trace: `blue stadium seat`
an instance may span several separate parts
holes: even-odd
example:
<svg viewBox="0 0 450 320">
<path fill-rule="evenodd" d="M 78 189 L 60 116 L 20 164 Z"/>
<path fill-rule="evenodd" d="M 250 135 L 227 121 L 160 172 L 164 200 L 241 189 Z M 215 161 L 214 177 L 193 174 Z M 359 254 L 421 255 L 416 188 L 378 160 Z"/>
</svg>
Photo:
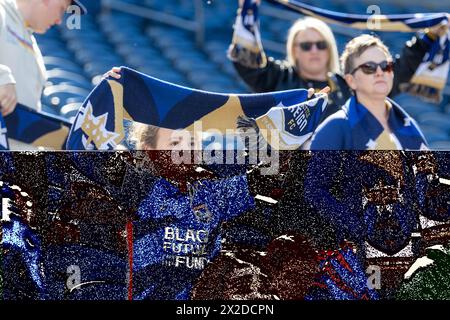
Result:
<svg viewBox="0 0 450 320">
<path fill-rule="evenodd" d="M 66 51 L 64 48 L 64 42 L 56 41 L 49 42 L 39 43 L 38 44 L 40 49 L 43 55 L 50 54 L 54 51 Z"/>
<path fill-rule="evenodd" d="M 289 21 L 279 20 L 275 20 L 271 19 L 273 20 L 267 25 L 262 26 L 263 29 L 267 28 L 269 30 L 273 33 L 276 34 L 281 35 L 285 38 L 291 25 L 291 22 Z"/>
<path fill-rule="evenodd" d="M 59 108 L 53 106 L 49 106 L 45 104 L 42 104 L 41 109 L 42 111 L 50 114 L 59 116 L 60 115 Z"/>
<path fill-rule="evenodd" d="M 85 78 L 79 74 L 67 71 L 58 69 L 48 70 L 48 77 L 47 86 L 52 85 L 66 84 L 77 87 L 87 90 L 92 90 L 92 84 Z"/>
<path fill-rule="evenodd" d="M 112 51 L 106 50 L 94 50 L 90 51 L 80 51 L 75 54 L 76 58 L 80 63 L 85 64 L 94 61 L 100 61 L 105 62 L 121 60 L 121 59 L 117 54 Z"/>
<path fill-rule="evenodd" d="M 70 103 L 65 105 L 61 107 L 60 111 L 60 115 L 69 120 L 72 122 L 73 120 L 76 116 L 80 107 L 82 106 L 82 102 L 73 102 L 75 103 Z"/>
<path fill-rule="evenodd" d="M 215 56 L 209 58 L 210 60 L 211 61 L 217 65 L 221 68 L 225 65 L 230 64 L 231 62 L 228 58 L 226 53 L 225 52 L 221 54 L 218 54 Z"/>
<path fill-rule="evenodd" d="M 440 112 L 428 112 L 418 116 L 417 118 L 420 125 L 426 125 L 431 126 L 442 129 L 448 133 L 450 133 L 450 116 Z"/>
<path fill-rule="evenodd" d="M 447 104 L 444 108 L 445 113 L 449 115 L 450 115 L 450 104 Z"/>
<path fill-rule="evenodd" d="M 70 51 L 74 52 L 85 51 L 113 51 L 113 47 L 104 41 L 96 42 L 90 42 L 83 40 L 85 39 L 80 39 L 76 38 L 78 39 L 73 39 L 68 41 L 67 43 L 67 47 Z"/>
<path fill-rule="evenodd" d="M 434 142 L 439 141 L 449 140 L 449 136 L 444 132 L 432 132 L 426 131 L 425 130 L 424 135 L 428 143 L 430 144 Z"/>
<path fill-rule="evenodd" d="M 144 46 L 146 47 L 132 45 L 125 43 L 124 44 L 120 44 L 116 46 L 116 52 L 125 58 L 129 55 L 139 55 L 147 57 L 160 56 L 161 54 L 159 50 L 150 46 Z"/>
<path fill-rule="evenodd" d="M 214 40 L 216 41 L 209 41 L 204 44 L 203 49 L 203 50 L 209 54 L 210 52 L 214 54 L 217 52 L 223 52 L 227 50 L 229 45 L 229 43 L 224 41 L 220 41 Z"/>
<path fill-rule="evenodd" d="M 425 113 L 430 112 L 430 110 L 437 112 L 438 112 L 437 106 L 432 109 L 430 109 L 430 107 L 426 105 L 413 105 L 403 109 L 412 117 L 417 120 L 417 119 L 420 115 Z"/>
<path fill-rule="evenodd" d="M 402 108 L 412 116 L 416 118 L 420 115 L 427 112 L 438 112 L 440 108 L 436 104 L 423 101 L 422 99 L 406 93 L 402 93 L 393 98 Z"/>
<path fill-rule="evenodd" d="M 233 77 L 238 78 L 240 78 L 239 77 L 236 70 L 235 69 L 231 61 L 227 64 L 225 64 L 221 66 L 221 70 L 226 74 Z"/>
<path fill-rule="evenodd" d="M 66 50 L 61 50 L 51 50 L 51 52 L 47 52 L 43 53 L 44 56 L 48 56 L 55 57 L 67 60 L 73 60 L 73 54 L 70 52 Z"/>
<path fill-rule="evenodd" d="M 134 32 L 126 33 L 128 32 L 116 32 L 116 33 L 108 35 L 108 39 L 111 43 L 116 44 L 127 43 L 128 45 L 139 46 L 148 46 L 149 44 L 149 39 L 146 37 L 141 35 Z"/>
<path fill-rule="evenodd" d="M 88 95 L 89 91 L 81 88 L 68 85 L 57 85 L 45 88 L 43 94 L 43 98 L 42 96 L 43 103 L 51 107 L 55 107 L 59 109 L 64 105 L 68 103 L 77 101 L 82 103 Z"/>
<path fill-rule="evenodd" d="M 429 144 L 430 149 L 433 150 L 446 151 L 450 151 L 450 142 L 447 138 L 447 140 L 441 141 L 435 141 Z"/>
<path fill-rule="evenodd" d="M 125 58 L 126 65 L 129 65 L 134 67 L 135 68 L 144 68 L 146 67 L 159 70 L 167 70 L 172 69 L 172 67 L 170 63 L 166 60 L 159 57 L 151 56 L 145 57 L 147 56 L 137 55 L 130 55 Z"/>
<path fill-rule="evenodd" d="M 123 63 L 115 63 L 111 62 L 111 63 L 104 62 L 100 63 L 95 62 L 92 62 L 85 64 L 84 69 L 85 73 L 92 79 L 97 76 L 102 75 L 111 69 L 112 67 L 119 66 L 123 65 Z"/>
<path fill-rule="evenodd" d="M 186 48 L 182 50 L 181 50 L 177 48 L 172 48 L 170 49 L 164 50 L 164 56 L 171 61 L 175 63 L 181 59 L 187 59 L 194 60 L 192 59 L 198 60 L 202 60 L 206 62 L 204 63 L 208 63 L 207 57 L 201 52 L 192 48 Z"/>
<path fill-rule="evenodd" d="M 193 42 L 191 39 L 187 39 L 184 37 L 173 36 L 175 37 L 162 37 L 155 39 L 153 39 L 155 45 L 160 48 L 162 49 L 167 48 L 171 48 L 175 47 L 184 48 L 193 46 Z"/>
<path fill-rule="evenodd" d="M 216 66 L 212 63 L 206 60 L 199 57 L 198 58 L 192 57 L 193 58 L 187 57 L 185 58 L 181 58 L 173 63 L 176 69 L 186 74 L 192 72 L 198 72 L 202 71 L 209 72 L 213 77 L 217 71 L 218 73 L 218 70 Z"/>
<path fill-rule="evenodd" d="M 178 39 L 189 38 L 193 38 L 192 34 L 184 30 L 167 27 L 155 26 L 150 26 L 146 29 L 146 33 L 151 39 L 156 40 L 163 38 Z"/>
<path fill-rule="evenodd" d="M 63 70 L 75 73 L 82 74 L 83 72 L 82 68 L 77 64 L 70 60 L 59 58 L 58 57 L 44 56 L 44 62 L 47 69 L 48 70 L 56 69 L 61 70 Z"/>
</svg>

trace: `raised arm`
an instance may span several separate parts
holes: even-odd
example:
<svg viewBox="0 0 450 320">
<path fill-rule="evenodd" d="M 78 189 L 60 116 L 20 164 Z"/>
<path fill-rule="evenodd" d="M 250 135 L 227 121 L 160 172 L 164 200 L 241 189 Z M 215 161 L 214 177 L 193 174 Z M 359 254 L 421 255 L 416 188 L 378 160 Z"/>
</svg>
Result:
<svg viewBox="0 0 450 320">
<path fill-rule="evenodd" d="M 15 107 L 17 103 L 17 97 L 16 90 L 15 81 L 10 69 L 6 66 L 0 64 L 0 107 L 2 115 L 5 116 L 13 112 Z"/>
<path fill-rule="evenodd" d="M 262 45 L 259 29 L 258 16 L 258 11 L 259 1 L 254 2 L 250 1 L 244 2 L 240 0 L 231 44 L 228 52 L 228 56 L 240 76 L 254 92 L 267 92 L 277 90 L 283 84 L 283 89 L 287 89 L 286 85 L 291 77 L 295 76 L 295 70 L 285 61 L 277 61 L 272 58 L 267 58 Z"/>
<path fill-rule="evenodd" d="M 443 25 L 441 26 L 437 26 L 427 30 L 422 34 L 418 34 L 408 41 L 406 43 L 400 56 L 395 59 L 394 70 L 395 73 L 393 90 L 390 95 L 392 97 L 400 93 L 400 84 L 410 82 L 416 71 L 422 62 L 426 54 L 429 50 L 434 41 L 438 41 L 440 36 L 445 34 L 448 30 L 449 25 Z"/>
</svg>

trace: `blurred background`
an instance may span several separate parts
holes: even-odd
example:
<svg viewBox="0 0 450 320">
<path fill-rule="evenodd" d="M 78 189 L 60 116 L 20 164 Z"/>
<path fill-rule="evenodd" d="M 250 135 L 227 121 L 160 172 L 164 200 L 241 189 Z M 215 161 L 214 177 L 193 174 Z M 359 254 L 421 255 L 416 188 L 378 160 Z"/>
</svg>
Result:
<svg viewBox="0 0 450 320">
<path fill-rule="evenodd" d="M 81 104 L 88 94 L 100 80 L 102 75 L 114 66 L 128 66 L 151 76 L 188 87 L 210 91 L 228 93 L 250 93 L 249 89 L 240 79 L 225 54 L 231 40 L 238 0 L 84 0 L 90 14 L 81 18 L 81 28 L 70 30 L 64 22 L 44 35 L 36 37 L 43 54 L 49 77 L 42 99 L 44 111 L 73 120 Z M 425 102 L 407 95 L 401 95 L 396 98 L 409 114 L 417 120 L 432 148 L 450 150 L 450 80 L 446 87 L 443 101 L 438 105 Z M 379 5 L 382 14 L 429 12 L 450 12 L 450 1 L 434 0 L 421 1 L 417 0 L 304 0 L 307 4 L 340 12 L 366 14 L 369 5 Z M 276 58 L 285 58 L 285 42 L 290 24 L 301 16 L 272 6 L 264 1 L 261 7 L 261 29 L 263 44 L 267 54 Z M 378 32 L 378 34 L 394 54 L 399 54 L 405 43 L 414 34 Z M 331 25 L 341 54 L 346 42 L 363 32 L 338 26 Z"/>
</svg>

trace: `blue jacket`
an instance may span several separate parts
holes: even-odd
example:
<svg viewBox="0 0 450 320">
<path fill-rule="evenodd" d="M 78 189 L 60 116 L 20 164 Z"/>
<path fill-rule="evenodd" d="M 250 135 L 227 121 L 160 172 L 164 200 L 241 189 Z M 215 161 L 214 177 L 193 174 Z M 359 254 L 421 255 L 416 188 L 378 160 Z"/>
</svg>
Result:
<svg viewBox="0 0 450 320">
<path fill-rule="evenodd" d="M 369 150 L 378 149 L 379 139 L 384 130 L 383 126 L 379 122 L 366 107 L 359 103 L 353 95 L 341 109 L 326 119 L 317 129 L 312 139 L 311 150 Z M 394 101 L 387 99 L 392 105 L 390 109 L 388 123 L 391 130 L 399 144 L 395 149 L 398 150 L 420 150 L 427 149 L 427 143 L 423 135 L 416 122 L 398 105 Z"/>
<path fill-rule="evenodd" d="M 139 220 L 134 223 L 133 237 L 133 299 L 148 299 L 165 300 L 188 299 L 194 281 L 206 266 L 220 251 L 222 239 L 221 232 L 221 223 L 231 218 L 238 216 L 254 207 L 254 198 L 249 194 L 246 176 L 238 176 L 214 181 L 200 181 L 192 187 L 190 195 L 181 193 L 175 186 L 162 178 L 156 181 L 153 189 L 142 203 L 138 211 Z"/>
</svg>

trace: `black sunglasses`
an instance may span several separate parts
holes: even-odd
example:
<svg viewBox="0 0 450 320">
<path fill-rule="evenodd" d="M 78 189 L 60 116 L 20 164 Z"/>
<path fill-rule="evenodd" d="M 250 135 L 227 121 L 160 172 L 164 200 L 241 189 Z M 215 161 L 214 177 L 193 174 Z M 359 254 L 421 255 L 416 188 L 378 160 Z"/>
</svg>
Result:
<svg viewBox="0 0 450 320">
<path fill-rule="evenodd" d="M 362 64 L 354 69 L 351 73 L 352 75 L 359 69 L 361 69 L 366 75 L 375 74 L 379 66 L 383 72 L 392 72 L 394 66 L 393 62 L 383 61 L 380 63 L 376 63 L 372 61 Z"/>
<path fill-rule="evenodd" d="M 312 42 L 309 41 L 305 42 L 300 42 L 296 44 L 304 51 L 310 51 L 314 45 L 316 46 L 318 50 L 324 50 L 328 48 L 328 45 L 326 41 L 322 41 Z"/>
</svg>

